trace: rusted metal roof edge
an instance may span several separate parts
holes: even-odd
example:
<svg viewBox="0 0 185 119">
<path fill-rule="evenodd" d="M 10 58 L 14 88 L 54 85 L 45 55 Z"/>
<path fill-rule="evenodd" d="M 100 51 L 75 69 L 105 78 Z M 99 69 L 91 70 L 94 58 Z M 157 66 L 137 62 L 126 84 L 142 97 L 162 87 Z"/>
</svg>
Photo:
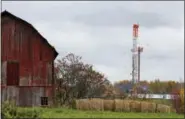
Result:
<svg viewBox="0 0 185 119">
<path fill-rule="evenodd" d="M 50 44 L 49 43 L 46 39 L 47 38 L 45 38 L 39 33 L 37 29 L 33 27 L 33 25 L 24 20 L 20 18 L 5 10 L 2 12 L 1 13 L 1 18 L 2 16 L 6 16 L 6 15 L 14 18 L 15 19 L 20 21 L 26 25 L 27 25 L 32 28 L 35 32 L 39 34 L 39 35 L 49 46 L 50 47 L 52 48 L 55 54 L 54 58 L 55 56 L 55 59 L 58 55 L 58 53 L 54 47 Z"/>
</svg>

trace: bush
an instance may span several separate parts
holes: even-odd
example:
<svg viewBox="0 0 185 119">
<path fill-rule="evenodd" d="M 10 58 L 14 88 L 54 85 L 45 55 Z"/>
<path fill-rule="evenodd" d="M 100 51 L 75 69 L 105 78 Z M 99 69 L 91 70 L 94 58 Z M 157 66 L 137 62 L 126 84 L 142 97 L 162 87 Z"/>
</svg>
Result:
<svg viewBox="0 0 185 119">
<path fill-rule="evenodd" d="M 42 111 L 34 108 L 18 108 L 15 104 L 15 102 L 11 101 L 4 101 L 6 102 L 2 103 L 2 110 L 1 114 L 2 118 L 18 118 L 16 119 L 23 118 L 38 118 L 39 116 L 39 112 Z"/>
<path fill-rule="evenodd" d="M 176 110 L 177 113 L 184 113 L 184 89 L 180 89 L 182 90 L 174 90 L 172 93 L 173 97 L 172 95 L 172 100 L 173 106 Z"/>
<path fill-rule="evenodd" d="M 16 118 L 38 118 L 39 116 L 39 112 L 42 111 L 35 108 L 21 108 L 17 110 L 17 113 Z"/>
<path fill-rule="evenodd" d="M 1 114 L 3 118 L 15 118 L 17 113 L 17 108 L 14 101 L 4 101 L 6 102 L 2 103 L 2 109 Z"/>
<path fill-rule="evenodd" d="M 75 98 L 72 102 L 71 108 L 72 107 L 73 109 L 77 109 L 76 104 L 76 102 Z"/>
<path fill-rule="evenodd" d="M 180 98 L 181 102 L 180 113 L 184 113 L 185 112 L 184 109 L 184 89 L 181 89 L 180 92 Z"/>
</svg>

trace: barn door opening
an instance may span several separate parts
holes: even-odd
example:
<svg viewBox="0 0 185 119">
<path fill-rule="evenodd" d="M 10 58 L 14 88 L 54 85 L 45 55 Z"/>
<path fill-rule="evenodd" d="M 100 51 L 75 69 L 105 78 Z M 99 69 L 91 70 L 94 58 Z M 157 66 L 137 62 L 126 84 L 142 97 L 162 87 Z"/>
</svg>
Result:
<svg viewBox="0 0 185 119">
<path fill-rule="evenodd" d="M 7 64 L 7 85 L 10 86 L 18 86 L 19 84 L 19 62 L 13 61 L 8 61 Z"/>
</svg>

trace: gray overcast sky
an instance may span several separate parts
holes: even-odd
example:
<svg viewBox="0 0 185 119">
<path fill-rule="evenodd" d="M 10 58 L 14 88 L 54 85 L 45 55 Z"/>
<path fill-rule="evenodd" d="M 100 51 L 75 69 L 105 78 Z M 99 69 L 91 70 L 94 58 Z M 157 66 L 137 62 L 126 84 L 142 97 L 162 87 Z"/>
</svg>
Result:
<svg viewBox="0 0 185 119">
<path fill-rule="evenodd" d="M 111 82 L 113 82 L 125 79 L 131 79 L 131 74 L 130 76 L 132 66 L 131 61 L 132 56 L 131 52 L 132 44 L 132 24 L 139 22 L 140 26 L 139 33 L 139 42 L 144 48 L 141 59 L 141 80 L 153 80 L 158 77 L 162 80 L 175 80 L 179 81 L 179 77 L 184 78 L 184 1 L 168 1 L 164 2 L 160 1 L 137 1 L 139 2 L 133 1 L 132 2 L 126 1 L 95 1 L 97 2 L 83 1 L 54 1 L 31 1 L 27 2 L 13 1 L 15 2 L 7 1 L 8 2 L 2 1 L 2 10 L 7 10 L 17 16 L 29 22 L 48 40 L 50 44 L 54 46 L 60 55 L 58 58 L 66 55 L 71 52 L 76 54 L 82 56 L 84 61 L 93 65 L 99 71 L 105 74 Z"/>
</svg>

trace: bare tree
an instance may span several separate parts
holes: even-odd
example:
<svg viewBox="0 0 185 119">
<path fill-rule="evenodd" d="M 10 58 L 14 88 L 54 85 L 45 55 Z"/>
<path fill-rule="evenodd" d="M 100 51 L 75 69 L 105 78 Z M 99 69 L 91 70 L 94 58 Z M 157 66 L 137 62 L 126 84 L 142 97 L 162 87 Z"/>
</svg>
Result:
<svg viewBox="0 0 185 119">
<path fill-rule="evenodd" d="M 82 58 L 79 56 L 75 56 L 74 54 L 70 53 L 65 57 L 60 60 L 57 60 L 55 68 L 56 70 L 56 75 L 58 87 L 57 90 L 57 98 L 59 99 L 60 103 L 60 104 L 64 104 L 69 103 L 73 100 L 77 98 L 91 97 L 98 96 L 105 92 L 106 88 L 106 83 L 105 83 L 107 79 L 104 76 L 104 75 L 94 70 L 92 65 L 86 64 L 82 62 Z"/>
</svg>

